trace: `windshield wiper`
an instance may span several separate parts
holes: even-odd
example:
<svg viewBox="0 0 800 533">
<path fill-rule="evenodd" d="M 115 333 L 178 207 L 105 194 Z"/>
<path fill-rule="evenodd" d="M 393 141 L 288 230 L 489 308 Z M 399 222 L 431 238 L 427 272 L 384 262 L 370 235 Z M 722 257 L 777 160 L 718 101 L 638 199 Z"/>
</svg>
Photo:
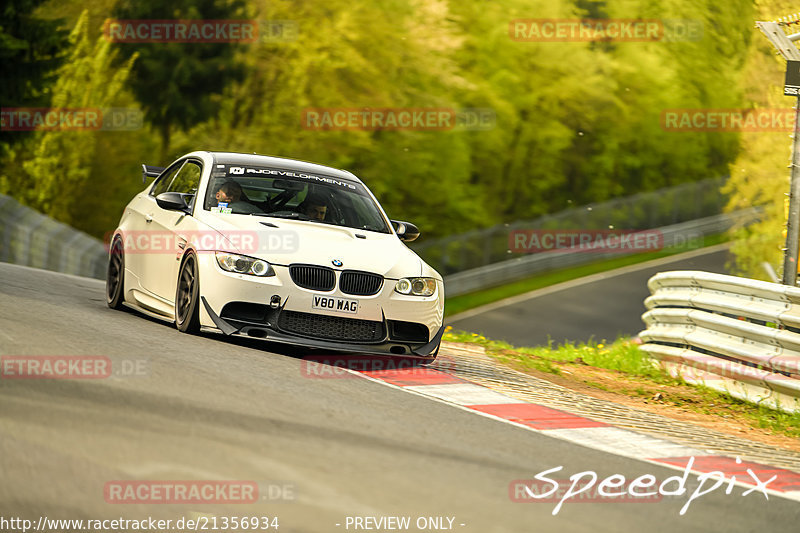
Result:
<svg viewBox="0 0 800 533">
<path fill-rule="evenodd" d="M 344 227 L 351 227 L 338 224 L 332 221 L 320 220 L 301 213 L 291 212 L 293 213 L 251 213 L 250 216 L 261 216 L 306 221 L 323 224 Z"/>
<path fill-rule="evenodd" d="M 251 213 L 250 216 L 261 216 L 278 218 L 297 219 L 304 217 L 303 219 L 307 218 L 306 216 L 299 213 Z"/>
<path fill-rule="evenodd" d="M 292 212 L 294 213 L 253 213 L 250 215 L 257 216 L 263 216 L 287 219 L 292 219 L 326 224 L 333 225 L 338 225 L 333 222 L 324 220 L 320 220 L 316 219 L 302 213 Z"/>
</svg>

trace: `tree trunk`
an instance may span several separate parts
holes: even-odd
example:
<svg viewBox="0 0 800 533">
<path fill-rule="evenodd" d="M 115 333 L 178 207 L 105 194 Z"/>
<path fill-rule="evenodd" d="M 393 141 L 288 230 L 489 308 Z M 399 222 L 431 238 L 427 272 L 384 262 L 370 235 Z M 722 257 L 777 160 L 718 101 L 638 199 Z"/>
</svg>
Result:
<svg viewBox="0 0 800 533">
<path fill-rule="evenodd" d="M 170 124 L 166 122 L 161 125 L 160 130 L 160 134 L 162 142 L 160 156 L 160 160 L 159 164 L 166 167 L 172 160 L 168 160 L 169 154 L 169 148 L 171 131 Z"/>
</svg>

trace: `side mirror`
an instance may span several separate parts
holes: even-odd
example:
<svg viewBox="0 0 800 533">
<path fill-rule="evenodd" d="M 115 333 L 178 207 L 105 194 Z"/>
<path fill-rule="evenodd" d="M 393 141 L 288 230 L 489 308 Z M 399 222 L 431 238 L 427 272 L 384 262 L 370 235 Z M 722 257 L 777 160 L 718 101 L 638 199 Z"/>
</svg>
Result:
<svg viewBox="0 0 800 533">
<path fill-rule="evenodd" d="M 159 207 L 166 210 L 179 211 L 189 214 L 190 208 L 186 200 L 187 196 L 191 197 L 191 195 L 186 195 L 182 193 L 174 192 L 165 192 L 156 196 L 156 201 Z"/>
<path fill-rule="evenodd" d="M 420 235 L 419 229 L 412 223 L 402 221 L 390 220 L 397 234 L 401 241 L 410 242 L 416 240 Z"/>
</svg>

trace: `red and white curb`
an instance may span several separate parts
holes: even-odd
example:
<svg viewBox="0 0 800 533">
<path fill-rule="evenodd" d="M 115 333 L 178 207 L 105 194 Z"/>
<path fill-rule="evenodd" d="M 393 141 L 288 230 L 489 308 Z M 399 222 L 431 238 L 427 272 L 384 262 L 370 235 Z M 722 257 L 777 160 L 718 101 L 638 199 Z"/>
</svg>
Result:
<svg viewBox="0 0 800 533">
<path fill-rule="evenodd" d="M 418 368 L 365 371 L 349 371 L 375 381 L 473 412 L 477 414 L 586 447 L 683 471 L 693 458 L 692 473 L 697 474 L 721 472 L 727 477 L 736 476 L 735 485 L 747 487 L 755 486 L 748 469 L 761 481 L 777 475 L 766 490 L 770 494 L 800 501 L 800 472 L 734 459 L 618 427 L 571 413 L 520 400 L 438 370 Z"/>
</svg>

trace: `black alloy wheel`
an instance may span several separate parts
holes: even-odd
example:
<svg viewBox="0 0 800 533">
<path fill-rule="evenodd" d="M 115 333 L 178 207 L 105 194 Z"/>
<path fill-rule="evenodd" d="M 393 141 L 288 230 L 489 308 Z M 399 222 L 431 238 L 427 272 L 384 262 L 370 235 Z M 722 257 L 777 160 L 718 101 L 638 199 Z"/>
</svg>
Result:
<svg viewBox="0 0 800 533">
<path fill-rule="evenodd" d="M 196 256 L 191 252 L 186 255 L 183 261 L 178 278 L 178 280 L 175 303 L 175 320 L 177 328 L 182 332 L 191 333 L 196 333 L 200 331 L 199 310 L 199 284 L 197 263 Z"/>
<path fill-rule="evenodd" d="M 122 239 L 115 238 L 110 249 L 106 283 L 106 295 L 107 305 L 113 309 L 119 309 L 123 307 L 124 297 L 124 260 Z"/>
</svg>

